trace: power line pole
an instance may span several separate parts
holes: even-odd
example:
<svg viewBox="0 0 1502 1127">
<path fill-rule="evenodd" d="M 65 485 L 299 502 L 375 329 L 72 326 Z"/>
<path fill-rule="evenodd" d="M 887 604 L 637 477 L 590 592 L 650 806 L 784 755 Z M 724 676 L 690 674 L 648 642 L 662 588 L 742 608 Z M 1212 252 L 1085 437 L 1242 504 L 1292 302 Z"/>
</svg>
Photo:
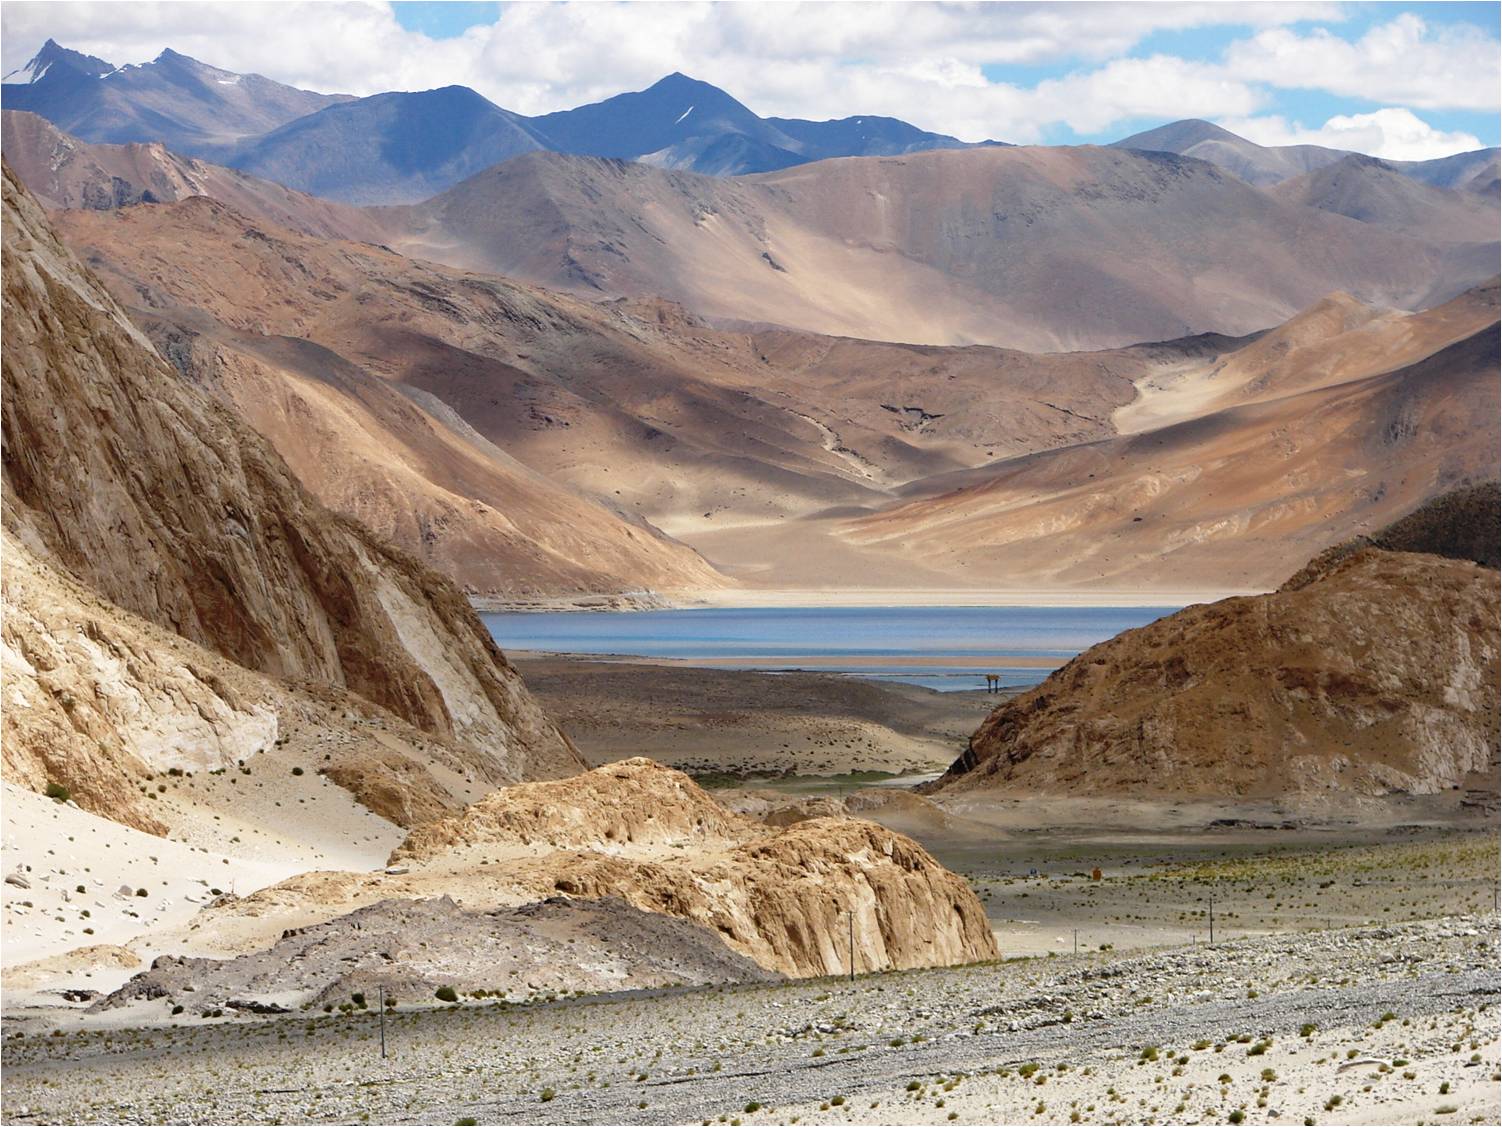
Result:
<svg viewBox="0 0 1502 1127">
<path fill-rule="evenodd" d="M 380 1041 L 380 1053 L 383 1060 L 387 1058 L 385 1011 L 384 986 L 378 986 Z"/>
<path fill-rule="evenodd" d="M 853 907 L 848 910 L 849 926 L 849 946 L 850 956 L 849 969 L 850 981 L 853 982 L 855 978 L 855 955 L 854 932 L 854 912 Z"/>
<path fill-rule="evenodd" d="M 1077 957 L 1078 951 L 1078 930 L 1077 928 L 1073 930 L 1073 952 Z"/>
<path fill-rule="evenodd" d="M 1213 886 L 1209 891 L 1209 944 L 1214 945 L 1214 939 Z"/>
</svg>

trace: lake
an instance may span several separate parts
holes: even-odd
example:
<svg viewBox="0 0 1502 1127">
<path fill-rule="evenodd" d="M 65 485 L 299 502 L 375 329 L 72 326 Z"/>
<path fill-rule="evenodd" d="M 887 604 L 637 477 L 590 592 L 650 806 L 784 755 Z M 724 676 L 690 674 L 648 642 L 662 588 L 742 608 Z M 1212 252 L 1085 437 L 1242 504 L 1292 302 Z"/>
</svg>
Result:
<svg viewBox="0 0 1502 1127">
<path fill-rule="evenodd" d="M 710 608 L 616 613 L 580 612 L 495 613 L 481 615 L 502 649 L 668 659 L 693 665 L 760 670 L 810 670 L 898 681 L 943 690 L 984 689 L 986 673 L 997 673 L 1005 686 L 1034 684 L 1088 646 L 1179 609 L 1175 607 L 935 607 L 858 607 Z"/>
</svg>

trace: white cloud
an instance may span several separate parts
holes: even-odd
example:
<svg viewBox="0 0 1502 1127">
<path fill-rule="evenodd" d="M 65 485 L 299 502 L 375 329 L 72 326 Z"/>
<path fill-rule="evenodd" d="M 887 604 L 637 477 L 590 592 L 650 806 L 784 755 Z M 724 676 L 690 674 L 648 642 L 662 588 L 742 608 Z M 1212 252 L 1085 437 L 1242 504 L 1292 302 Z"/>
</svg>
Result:
<svg viewBox="0 0 1502 1127">
<path fill-rule="evenodd" d="M 1370 113 L 1333 116 L 1318 128 L 1311 129 L 1277 116 L 1221 120 L 1218 124 L 1256 143 L 1269 146 L 1307 144 L 1350 150 L 1392 160 L 1425 160 L 1483 148 L 1482 142 L 1471 133 L 1438 131 L 1407 108 L 1388 107 Z"/>
<path fill-rule="evenodd" d="M 1287 88 L 1316 89 L 1377 102 L 1429 108 L 1497 109 L 1502 102 L 1502 72 L 1497 41 L 1470 25 L 1431 26 L 1414 13 L 1404 13 L 1389 22 L 1373 27 L 1357 41 L 1349 42 L 1320 27 L 1302 35 L 1287 28 L 1270 28 L 1228 48 L 1225 61 L 1228 72 L 1236 78 Z"/>
<path fill-rule="evenodd" d="M 1153 31 L 1227 23 L 1256 28 L 1307 18 L 1337 18 L 1334 4 L 1089 3 L 901 4 L 522 3 L 505 5 L 497 24 L 472 28 L 459 38 L 435 41 L 401 28 L 386 3 L 349 1 L 329 3 L 31 3 L 4 5 L 3 67 L 19 67 L 45 37 L 118 63 L 147 61 L 166 46 L 226 69 L 256 73 L 306 88 L 362 94 L 454 84 L 470 85 L 504 107 L 533 115 L 644 87 L 674 69 L 713 81 L 763 114 L 823 118 L 863 113 L 892 115 L 969 139 L 1037 140 L 1053 122 L 1094 130 L 1140 114 L 1174 114 L 1186 106 L 1204 115 L 1253 113 L 1261 101 L 1247 83 L 1214 75 L 1205 64 L 1164 57 L 1131 60 L 1118 58 Z M 1079 71 L 1027 87 L 989 82 L 980 69 L 985 64 L 1052 64 L 1077 63 Z"/>
</svg>

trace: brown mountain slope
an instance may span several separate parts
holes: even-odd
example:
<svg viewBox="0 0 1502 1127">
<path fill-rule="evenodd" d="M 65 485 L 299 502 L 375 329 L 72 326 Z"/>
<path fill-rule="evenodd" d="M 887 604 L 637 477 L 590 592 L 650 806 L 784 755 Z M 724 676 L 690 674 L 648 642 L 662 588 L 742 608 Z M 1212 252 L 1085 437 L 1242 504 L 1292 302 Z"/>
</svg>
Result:
<svg viewBox="0 0 1502 1127">
<path fill-rule="evenodd" d="M 1497 197 L 1478 191 L 1441 187 L 1419 182 L 1379 159 L 1353 154 L 1335 163 L 1294 178 L 1267 190 L 1280 201 L 1343 215 L 1359 221 L 1440 242 L 1493 242 L 1497 239 L 1499 220 Z"/>
<path fill-rule="evenodd" d="M 1089 649 L 1037 687 L 996 710 L 972 736 L 968 750 L 935 786 L 943 794 L 1003 792 L 1153 796 L 1316 796 L 1334 792 L 1431 794 L 1463 785 L 1476 774 L 1495 792 L 1498 766 L 1498 580 L 1495 571 L 1432 556 L 1365 549 L 1296 589 L 1193 606 Z"/>
<path fill-rule="evenodd" d="M 1007 587 L 1118 586 L 1224 590 L 1270 588 L 1325 545 L 1386 524 L 1451 485 L 1495 476 L 1498 438 L 1498 335 L 1495 319 L 1490 326 L 1405 367 L 1221 411 L 1150 431 L 1017 458 L 986 468 L 913 483 L 909 502 L 834 526 L 838 539 L 863 553 L 909 560 L 937 571 Z"/>
<path fill-rule="evenodd" d="M 352 522 L 333 515 L 307 495 L 269 445 L 218 403 L 185 383 L 165 364 L 102 286 L 60 243 L 37 206 L 6 167 L 4 190 L 4 524 L 37 560 L 80 581 L 106 600 L 257 673 L 306 684 L 311 692 L 353 692 L 461 750 L 467 771 L 492 782 L 568 774 L 580 765 L 576 753 L 533 701 L 455 587 Z"/>
<path fill-rule="evenodd" d="M 520 284 L 426 265 L 381 250 L 302 237 L 245 219 L 204 199 L 174 205 L 62 214 L 57 218 L 67 237 L 182 368 L 224 394 L 281 448 L 307 484 L 330 504 L 354 513 L 480 591 L 489 585 L 472 510 L 429 520 L 425 495 L 435 489 L 488 504 L 543 547 L 587 532 L 605 545 L 621 526 L 603 518 L 560 521 L 556 505 L 530 507 L 497 479 L 461 481 L 453 454 L 420 445 L 398 414 L 420 409 L 458 434 L 468 428 L 533 469 L 681 537 L 724 526 L 774 525 L 830 507 L 883 504 L 897 485 L 917 477 L 1112 434 L 1109 414 L 1132 399 L 1134 382 L 1164 367 L 1207 355 L 1225 343 L 1202 339 L 1104 354 L 1032 356 L 998 349 L 895 345 L 773 330 L 719 330 L 663 301 L 594 303 Z M 720 580 L 679 548 L 676 577 L 621 548 L 614 574 L 595 559 L 599 588 L 709 586 Z M 360 421 L 323 425 L 304 403 Z M 282 374 L 282 391 L 265 382 L 268 367 Z M 550 578 L 550 564 L 533 556 L 540 580 Z M 577 579 L 559 575 L 554 586 L 577 589 Z M 299 452 L 317 438 L 317 460 Z"/>
<path fill-rule="evenodd" d="M 1495 272 L 1495 234 L 1480 257 L 1271 197 L 1205 162 L 1164 154 L 1115 149 L 1006 147 L 826 161 L 728 181 L 591 158 L 530 153 L 488 170 L 419 206 L 383 210 L 394 245 L 410 253 L 590 293 L 664 296 L 706 315 L 865 338 L 953 344 L 983 342 L 1036 350 L 1102 348 L 1210 331 L 1244 333 L 1279 323 L 1330 290 L 1345 289 L 1363 300 L 1408 307 L 1443 299 Z"/>
<path fill-rule="evenodd" d="M 167 203 L 195 196 L 210 196 L 242 212 L 308 234 L 379 243 L 384 234 L 381 225 L 359 208 L 317 198 L 234 170 L 170 152 L 161 144 L 92 144 L 67 135 L 45 119 L 26 111 L 0 111 L 0 146 L 17 176 L 45 207 L 106 210 L 138 203 Z"/>
<path fill-rule="evenodd" d="M 514 460 L 424 390 L 386 381 L 300 334 L 335 344 L 344 318 L 363 329 L 381 313 L 414 329 L 413 316 L 458 321 L 449 331 L 458 338 L 507 321 L 473 284 L 455 278 L 436 279 L 457 289 L 467 308 L 436 299 L 431 272 L 384 250 L 306 239 L 266 230 L 208 200 L 196 199 L 174 207 L 135 208 L 117 215 L 69 212 L 58 219 L 72 233 L 91 225 L 117 240 L 111 253 L 137 256 L 129 285 L 109 271 L 120 299 L 147 307 L 137 317 L 180 371 L 228 402 L 280 450 L 304 484 L 329 506 L 356 519 L 482 595 L 504 598 L 715 587 L 726 581 L 692 551 L 577 495 Z M 96 267 L 106 271 L 104 242 L 79 243 Z M 401 359 L 372 341 L 370 357 L 382 363 Z"/>
<path fill-rule="evenodd" d="M 1498 286 L 1495 278 L 1435 308 L 1413 313 L 1367 305 L 1343 293 L 1329 295 L 1283 324 L 1231 350 L 1152 374 L 1137 383 L 1138 397 L 1115 413 L 1112 420 L 1123 433 L 1137 433 L 1208 414 L 1226 407 L 1274 399 L 1396 369 L 1415 362 L 1494 323 L 1498 317 Z"/>
</svg>

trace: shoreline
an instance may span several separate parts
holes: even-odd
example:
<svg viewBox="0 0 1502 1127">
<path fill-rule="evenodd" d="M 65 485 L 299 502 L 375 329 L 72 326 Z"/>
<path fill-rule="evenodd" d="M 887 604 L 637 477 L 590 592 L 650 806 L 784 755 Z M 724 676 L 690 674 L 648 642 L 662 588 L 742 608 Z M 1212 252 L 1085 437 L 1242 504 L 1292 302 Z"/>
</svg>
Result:
<svg viewBox="0 0 1502 1127">
<path fill-rule="evenodd" d="M 678 657 L 673 656 L 528 649 L 509 647 L 505 651 L 509 659 L 520 661 L 560 659 L 677 667 L 726 669 L 751 673 L 820 672 L 829 671 L 859 677 L 861 672 L 851 672 L 849 667 L 857 666 L 881 669 L 930 668 L 973 668 L 978 676 L 990 668 L 1056 670 L 1076 656 L 1048 656 L 958 652 L 953 654 L 931 653 L 908 655 L 880 654 L 757 654 L 738 656 Z"/>
<path fill-rule="evenodd" d="M 471 604 L 478 613 L 601 613 L 661 610 L 730 609 L 785 609 L 937 607 L 1096 608 L 1160 607 L 1174 609 L 1231 598 L 1267 593 L 1257 589 L 952 589 L 930 588 L 734 588 L 546 596 L 530 599 L 489 596 L 468 596 Z"/>
</svg>

